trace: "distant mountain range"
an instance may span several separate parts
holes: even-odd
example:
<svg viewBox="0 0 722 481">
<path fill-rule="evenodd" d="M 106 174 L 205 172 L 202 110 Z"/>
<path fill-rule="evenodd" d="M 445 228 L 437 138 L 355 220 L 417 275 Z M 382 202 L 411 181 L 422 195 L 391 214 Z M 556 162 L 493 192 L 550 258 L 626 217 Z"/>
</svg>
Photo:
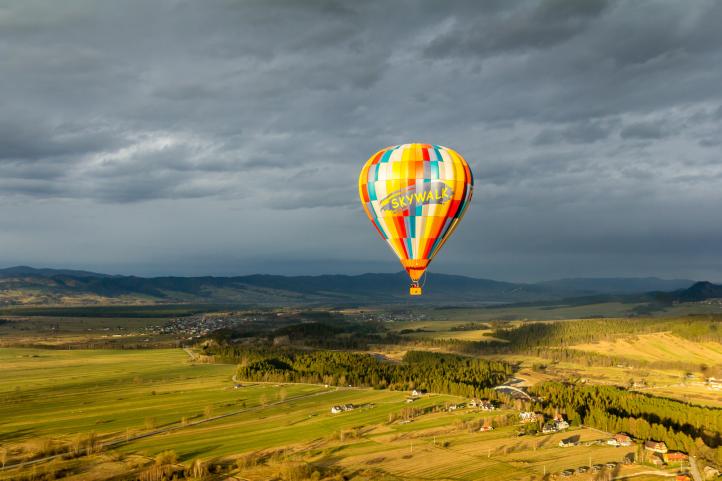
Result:
<svg viewBox="0 0 722 481">
<path fill-rule="evenodd" d="M 696 298 L 694 294 L 684 294 L 695 282 L 690 280 L 667 280 L 656 278 L 589 278 L 565 279 L 535 283 L 514 283 L 443 274 L 430 273 L 423 297 L 411 300 L 407 293 L 408 279 L 405 273 L 382 274 L 300 276 L 256 275 L 232 277 L 159 277 L 149 278 L 105 274 L 74 270 L 38 269 L 25 266 L 0 269 L 0 304 L 83 304 L 106 303 L 224 303 L 248 305 L 356 305 L 408 303 L 413 302 L 462 305 L 466 304 L 523 303 L 601 296 L 637 295 L 654 291 L 674 291 L 654 294 L 663 302 L 671 302 L 674 296 Z M 707 283 L 696 296 L 716 293 L 715 288 L 722 290 L 722 286 Z"/>
<path fill-rule="evenodd" d="M 653 277 L 633 278 L 571 278 L 540 282 L 536 285 L 558 288 L 564 288 L 579 291 L 583 291 L 589 294 L 635 294 L 656 291 L 668 291 L 680 289 L 684 289 L 694 284 L 694 281 L 686 279 L 676 279 L 670 280 Z"/>
</svg>

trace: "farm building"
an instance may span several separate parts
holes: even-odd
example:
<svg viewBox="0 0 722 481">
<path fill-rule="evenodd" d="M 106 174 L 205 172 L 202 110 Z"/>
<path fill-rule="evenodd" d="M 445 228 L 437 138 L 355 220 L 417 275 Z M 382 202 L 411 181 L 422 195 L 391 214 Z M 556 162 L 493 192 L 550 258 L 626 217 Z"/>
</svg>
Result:
<svg viewBox="0 0 722 481">
<path fill-rule="evenodd" d="M 664 461 L 669 464 L 676 463 L 680 463 L 684 462 L 688 460 L 688 455 L 684 453 L 674 451 L 676 452 L 666 452 L 663 456 Z"/>
<path fill-rule="evenodd" d="M 553 423 L 556 430 L 560 431 L 569 428 L 569 424 L 560 413 L 556 413 L 553 418 Z"/>
<path fill-rule="evenodd" d="M 607 443 L 608 445 L 617 446 L 631 446 L 633 442 L 630 436 L 624 433 L 618 433 L 608 440 Z"/>
<path fill-rule="evenodd" d="M 492 411 L 496 409 L 494 405 L 489 401 L 485 400 L 482 400 L 478 406 L 481 410 L 488 411 Z"/>
<path fill-rule="evenodd" d="M 532 412 L 521 412 L 519 416 L 522 423 L 527 423 L 536 421 L 538 419 L 538 415 L 536 413 Z"/>
<path fill-rule="evenodd" d="M 542 433 L 546 434 L 553 433 L 557 432 L 558 430 L 556 427 L 555 423 L 551 422 L 548 422 L 543 425 L 542 429 Z"/>
<path fill-rule="evenodd" d="M 614 435 L 614 439 L 616 439 L 620 446 L 631 446 L 633 442 L 632 437 L 624 433 L 619 433 Z"/>
<path fill-rule="evenodd" d="M 491 431 L 494 429 L 493 427 L 489 425 L 484 425 L 486 426 L 482 426 L 479 431 L 482 432 L 486 432 Z"/>
<path fill-rule="evenodd" d="M 412 396 L 421 396 L 425 394 L 426 394 L 426 390 L 418 389 L 419 390 L 416 389 L 412 390 Z"/>
<path fill-rule="evenodd" d="M 579 445 L 578 436 L 577 436 L 569 438 L 560 440 L 559 443 L 559 447 L 570 447 Z"/>
<path fill-rule="evenodd" d="M 720 475 L 720 471 L 710 466 L 705 466 L 703 471 L 705 479 L 714 479 Z"/>
<path fill-rule="evenodd" d="M 474 408 L 478 408 L 485 411 L 490 411 L 495 410 L 494 406 L 490 401 L 486 400 L 476 399 L 477 398 L 473 399 L 469 402 L 469 406 Z"/>
<path fill-rule="evenodd" d="M 662 454 L 667 453 L 668 449 L 664 442 L 651 441 L 646 441 L 644 445 L 644 449 L 651 452 Z"/>
<path fill-rule="evenodd" d="M 336 405 L 331 408 L 331 412 L 332 414 L 336 414 L 347 411 L 351 411 L 355 409 L 354 405 L 352 404 L 346 404 L 344 405 Z"/>
</svg>

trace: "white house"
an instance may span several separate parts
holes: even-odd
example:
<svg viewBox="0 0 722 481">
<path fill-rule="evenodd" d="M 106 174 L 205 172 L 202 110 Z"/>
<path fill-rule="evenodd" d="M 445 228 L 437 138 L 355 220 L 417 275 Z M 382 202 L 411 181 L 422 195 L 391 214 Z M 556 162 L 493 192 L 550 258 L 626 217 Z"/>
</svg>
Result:
<svg viewBox="0 0 722 481">
<path fill-rule="evenodd" d="M 347 404 L 343 405 L 336 405 L 331 408 L 331 413 L 334 414 L 340 413 L 342 412 L 354 410 L 355 408 L 353 404 Z"/>
<path fill-rule="evenodd" d="M 553 420 L 554 424 L 554 427 L 559 431 L 567 429 L 570 425 L 569 424 L 560 413 L 556 413 Z"/>
<path fill-rule="evenodd" d="M 537 414 L 533 412 L 520 412 L 520 419 L 522 423 L 526 423 L 533 422 L 537 420 Z"/>
<path fill-rule="evenodd" d="M 555 421 L 555 426 L 557 430 L 564 430 L 570 427 L 569 423 L 565 420 L 561 420 L 559 421 Z"/>
</svg>

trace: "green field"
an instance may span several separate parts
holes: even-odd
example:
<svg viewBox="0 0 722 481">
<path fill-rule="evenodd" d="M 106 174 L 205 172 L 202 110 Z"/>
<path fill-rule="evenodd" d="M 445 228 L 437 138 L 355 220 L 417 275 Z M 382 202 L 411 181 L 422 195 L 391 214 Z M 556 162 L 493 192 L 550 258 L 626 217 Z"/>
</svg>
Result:
<svg viewBox="0 0 722 481">
<path fill-rule="evenodd" d="M 189 356 L 182 350 L 104 351 L 77 351 L 21 349 L 0 349 L 0 405 L 2 409 L 0 432 L 4 441 L 18 441 L 32 437 L 51 435 L 55 436 L 92 431 L 101 434 L 124 432 L 128 429 L 144 429 L 147 423 L 161 426 L 179 422 L 184 416 L 190 419 L 202 416 L 208 405 L 215 415 L 240 409 L 245 401 L 247 407 L 256 405 L 264 394 L 269 402 L 277 395 L 271 387 L 261 386 L 241 392 L 234 390 L 231 381 L 234 366 L 222 365 L 196 365 L 188 362 Z M 288 386 L 287 396 L 316 391 L 317 387 L 303 386 Z"/>
<path fill-rule="evenodd" d="M 423 414 L 408 423 L 389 422 L 389 417 L 409 407 L 420 409 L 462 400 L 453 396 L 427 395 L 410 405 L 405 402 L 408 393 L 365 389 L 341 389 L 312 385 L 247 384 L 235 390 L 232 380 L 234 365 L 193 364 L 183 350 L 109 351 L 74 351 L 0 348 L 0 441 L 10 450 L 12 463 L 30 458 L 27 449 L 42 440 L 58 449 L 79 434 L 94 432 L 103 442 L 122 441 L 108 452 L 55 463 L 72 471 L 76 480 L 104 479 L 127 471 L 140 472 L 159 453 L 173 449 L 179 465 L 197 459 L 226 464 L 226 472 L 251 480 L 269 479 L 279 475 L 289 463 L 301 463 L 328 475 L 343 473 L 348 479 L 448 480 L 469 481 L 482 478 L 491 480 L 540 479 L 543 474 L 593 463 L 620 461 L 629 450 L 603 446 L 558 447 L 559 439 L 578 434 L 581 441 L 603 439 L 608 435 L 588 429 L 550 435 L 516 437 L 516 427 L 500 427 L 493 432 L 478 433 L 480 423 L 516 414 L 511 411 L 481 412 L 440 410 Z M 244 469 L 228 463 L 249 452 L 264 460 Z M 340 404 L 354 404 L 355 410 L 332 415 L 330 407 Z M 12 479 L 24 470 L 0 471 L 0 479 Z M 156 432 L 153 436 L 132 440 L 133 435 Z M 623 467 L 623 473 L 633 473 L 640 467 Z M 575 479 L 593 479 L 588 475 L 577 475 Z M 202 420 L 231 412 L 227 417 Z"/>
</svg>

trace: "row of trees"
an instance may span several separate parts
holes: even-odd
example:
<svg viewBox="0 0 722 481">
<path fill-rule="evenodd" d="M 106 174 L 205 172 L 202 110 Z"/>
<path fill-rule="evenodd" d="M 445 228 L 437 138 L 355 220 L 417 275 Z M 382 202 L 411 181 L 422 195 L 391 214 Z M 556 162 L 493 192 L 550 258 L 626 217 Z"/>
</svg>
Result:
<svg viewBox="0 0 722 481">
<path fill-rule="evenodd" d="M 525 350 L 543 347 L 566 347 L 578 344 L 615 339 L 622 335 L 634 335 L 669 331 L 678 336 L 695 341 L 711 341 L 722 342 L 722 321 L 716 317 L 695 318 L 659 319 L 655 318 L 639 319 L 587 319 L 574 321 L 525 323 L 520 326 L 512 328 L 501 328 L 494 331 L 493 336 L 506 341 L 503 346 L 496 343 L 495 348 L 503 347 L 516 350 Z"/>
<path fill-rule="evenodd" d="M 300 351 L 276 349 L 242 349 L 235 347 L 233 361 L 239 363 L 237 374 L 238 378 L 255 381 L 318 383 L 343 386 L 348 385 L 381 389 L 385 388 L 398 390 L 419 389 L 465 396 L 491 396 L 490 388 L 504 382 L 512 373 L 512 366 L 502 361 L 491 361 L 461 356 L 417 351 L 409 351 L 400 363 L 389 362 L 368 354 L 334 351 Z"/>
</svg>

